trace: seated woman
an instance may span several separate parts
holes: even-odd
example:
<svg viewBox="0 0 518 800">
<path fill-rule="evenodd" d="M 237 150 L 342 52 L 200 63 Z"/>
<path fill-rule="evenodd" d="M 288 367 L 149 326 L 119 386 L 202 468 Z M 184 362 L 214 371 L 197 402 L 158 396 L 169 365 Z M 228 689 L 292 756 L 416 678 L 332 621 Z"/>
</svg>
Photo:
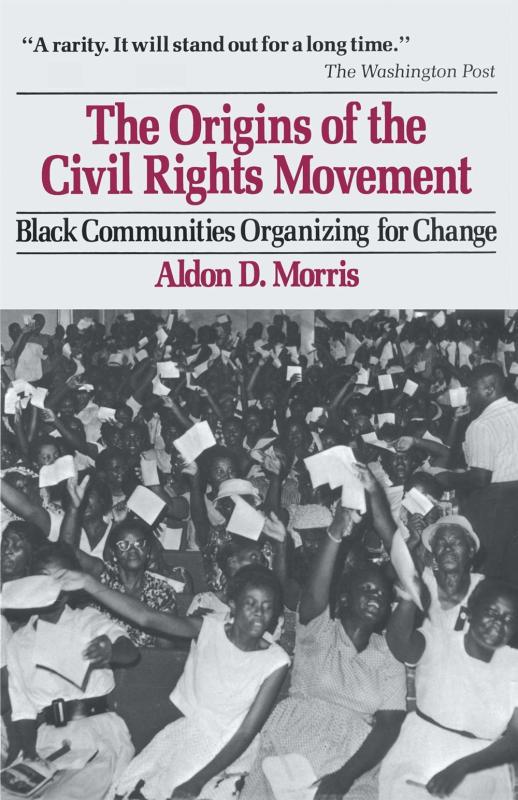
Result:
<svg viewBox="0 0 518 800">
<path fill-rule="evenodd" d="M 416 606 L 404 596 L 390 620 L 387 638 L 392 651 L 399 660 L 416 664 L 417 710 L 407 716 L 398 740 L 382 765 L 380 777 L 380 800 L 416 800 L 430 795 L 467 800 L 512 800 L 513 794 L 510 769 L 507 765 L 516 760 L 518 749 L 518 698 L 516 692 L 516 679 L 518 675 L 518 652 L 507 645 L 518 628 L 518 589 L 503 582 L 487 579 L 477 585 L 468 601 L 469 627 L 467 631 L 445 632 L 440 627 L 431 625 L 415 631 Z"/>
<path fill-rule="evenodd" d="M 263 635 L 281 609 L 281 591 L 278 581 L 270 571 L 259 565 L 248 565 L 237 572 L 227 590 L 233 616 L 228 623 L 210 614 L 202 619 L 192 618 L 180 619 L 154 611 L 130 597 L 108 589 L 86 574 L 68 574 L 63 577 L 63 586 L 69 589 L 84 589 L 114 612 L 130 619 L 136 624 L 167 635 L 182 636 L 194 640 L 183 674 L 171 695 L 171 700 L 183 716 L 163 729 L 130 765 L 117 786 L 118 797 L 138 797 L 150 800 L 164 800 L 171 797 L 196 797 L 211 798 L 218 776 L 228 768 L 231 773 L 245 772 L 252 754 L 249 748 L 269 714 L 289 666 L 289 658 L 282 648 L 265 640 Z M 131 793 L 136 785 L 138 793 Z"/>
<path fill-rule="evenodd" d="M 102 514 L 102 508 L 99 502 L 100 494 L 95 486 L 92 491 L 85 481 L 79 486 L 72 481 L 68 484 L 72 501 L 66 513 L 60 535 L 61 540 L 74 548 L 80 567 L 115 590 L 131 595 L 155 610 L 176 614 L 176 593 L 167 580 L 150 571 L 154 539 L 152 531 L 143 521 L 131 516 L 114 525 L 105 523 L 102 535 L 102 553 L 105 559 L 86 552 L 79 547 L 83 500 L 86 494 L 85 514 Z M 160 640 L 153 634 L 137 628 L 125 621 L 117 619 L 133 643 L 141 647 L 172 646 L 167 640 Z"/>
<path fill-rule="evenodd" d="M 413 519 L 411 527 L 411 536 L 408 543 L 423 581 L 428 590 L 430 606 L 426 623 L 451 631 L 464 626 L 466 601 L 483 576 L 472 571 L 474 558 L 479 547 L 479 541 L 469 521 L 460 515 L 447 515 L 427 526 L 420 533 L 420 547 L 414 547 L 412 528 L 418 531 L 420 526 Z M 393 536 L 397 526 L 392 517 L 384 491 L 367 467 L 358 467 L 359 474 L 369 498 L 375 530 L 385 546 L 386 551 L 390 554 Z M 420 521 L 427 521 L 433 510 Z"/>
<path fill-rule="evenodd" d="M 458 515 L 447 515 L 424 529 L 421 535 L 422 544 L 431 562 L 430 566 L 423 566 L 422 578 L 430 593 L 430 604 L 427 623 L 441 626 L 446 630 L 462 630 L 466 620 L 468 598 L 483 578 L 482 574 L 473 572 L 473 562 L 480 545 L 479 540 L 470 523 L 465 517 Z"/>
<path fill-rule="evenodd" d="M 2 534 L 1 545 L 1 583 L 25 577 L 30 574 L 33 556 L 36 549 L 45 543 L 46 539 L 42 531 L 33 524 L 20 520 L 13 520 L 7 524 Z"/>
<path fill-rule="evenodd" d="M 320 782 L 316 797 L 337 796 L 377 798 L 378 765 L 396 739 L 404 716 L 405 700 L 405 676 L 403 667 L 392 656 L 383 636 L 376 632 L 382 627 L 390 607 L 390 588 L 382 572 L 376 568 L 350 573 L 343 580 L 339 596 L 338 617 L 331 618 L 329 603 L 332 578 L 342 538 L 350 533 L 353 525 L 351 513 L 339 507 L 325 541 L 320 549 L 302 596 L 299 609 L 300 623 L 297 634 L 295 659 L 289 697 L 277 706 L 261 736 L 261 750 L 242 791 L 241 800 L 266 800 L 274 797 L 261 765 L 265 757 L 294 753 L 305 756 Z"/>
<path fill-rule="evenodd" d="M 107 697 L 114 687 L 111 664 L 130 664 L 137 658 L 137 651 L 122 629 L 94 608 L 71 608 L 67 593 L 62 592 L 55 604 L 44 609 L 11 637 L 7 647 L 8 682 L 13 724 L 20 742 L 22 756 L 29 759 L 44 758 L 61 747 L 64 738 L 70 742 L 72 754 L 85 759 L 81 768 L 65 769 L 46 788 L 43 795 L 46 800 L 100 800 L 106 797 L 112 782 L 128 764 L 134 752 L 129 733 L 122 719 L 108 709 Z M 32 569 L 36 575 L 77 568 L 77 563 L 68 548 L 59 544 L 45 543 L 35 556 Z M 74 673 L 73 677 L 80 682 L 83 688 L 68 679 L 72 656 L 76 667 L 82 656 L 84 662 L 90 662 L 83 679 Z M 47 655 L 52 657 L 47 670 L 44 661 Z M 61 653 L 63 673 L 59 673 Z M 58 638 L 62 647 L 55 647 Z M 1 792 L 7 798 L 10 794 Z"/>
</svg>

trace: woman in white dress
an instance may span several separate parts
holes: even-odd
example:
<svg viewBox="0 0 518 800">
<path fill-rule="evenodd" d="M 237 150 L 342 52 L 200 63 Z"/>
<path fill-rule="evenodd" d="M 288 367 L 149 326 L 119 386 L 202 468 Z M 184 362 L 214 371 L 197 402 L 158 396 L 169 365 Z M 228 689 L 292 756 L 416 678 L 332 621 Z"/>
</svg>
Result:
<svg viewBox="0 0 518 800">
<path fill-rule="evenodd" d="M 227 595 L 233 617 L 229 624 L 219 617 L 177 618 L 151 610 L 136 600 L 107 588 L 88 575 L 70 573 L 63 578 L 65 587 L 86 590 L 105 606 L 140 625 L 170 635 L 183 636 L 194 640 L 183 674 L 171 695 L 171 700 L 183 716 L 163 729 L 131 763 L 117 785 L 117 798 L 135 796 L 150 800 L 197 797 L 212 798 L 222 772 L 245 773 L 254 756 L 253 741 L 269 715 L 290 663 L 288 655 L 277 645 L 269 643 L 262 637 L 281 609 L 280 585 L 272 572 L 259 565 L 249 565 L 238 571 L 230 583 Z"/>
<path fill-rule="evenodd" d="M 396 744 L 383 762 L 380 777 L 380 800 L 424 800 L 431 795 L 459 800 L 513 800 L 510 764 L 517 759 L 518 749 L 518 652 L 507 645 L 518 628 L 518 588 L 503 582 L 486 579 L 475 588 L 468 601 L 468 631 L 448 631 L 436 625 L 427 625 L 421 630 L 415 630 L 416 608 L 410 599 L 403 598 L 391 618 L 387 633 L 387 640 L 392 651 L 399 660 L 416 664 L 417 710 L 407 716 Z"/>
</svg>

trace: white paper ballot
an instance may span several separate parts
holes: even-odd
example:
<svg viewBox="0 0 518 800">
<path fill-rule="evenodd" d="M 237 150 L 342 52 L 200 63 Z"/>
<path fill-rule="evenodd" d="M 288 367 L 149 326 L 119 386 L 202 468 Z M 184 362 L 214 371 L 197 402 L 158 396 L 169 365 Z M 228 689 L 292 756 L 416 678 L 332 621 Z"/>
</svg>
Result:
<svg viewBox="0 0 518 800">
<path fill-rule="evenodd" d="M 313 800 L 318 787 L 313 784 L 318 780 L 309 761 L 299 753 L 291 753 L 283 756 L 270 756 L 265 758 L 262 763 L 262 769 L 270 785 L 276 800 Z"/>
<path fill-rule="evenodd" d="M 225 324 L 231 321 L 227 314 L 221 314 L 216 317 L 216 321 L 220 324 Z"/>
<path fill-rule="evenodd" d="M 434 504 L 424 494 L 414 487 L 405 494 L 402 501 L 402 505 L 408 510 L 410 514 L 419 514 L 424 516 L 432 509 Z"/>
<path fill-rule="evenodd" d="M 379 358 L 375 356 L 370 356 L 369 361 L 370 364 L 374 366 L 378 364 L 379 362 Z"/>
<path fill-rule="evenodd" d="M 133 312 L 125 312 L 124 315 L 124 319 L 129 322 L 133 321 L 135 320 L 135 316 Z"/>
<path fill-rule="evenodd" d="M 30 390 L 26 387 L 30 387 L 30 384 L 24 379 L 17 379 L 11 382 L 11 387 L 17 394 L 24 393 L 28 393 Z"/>
<path fill-rule="evenodd" d="M 140 464 L 142 479 L 144 486 L 156 486 L 160 484 L 156 460 L 152 458 L 146 458 L 141 455 Z"/>
<path fill-rule="evenodd" d="M 306 417 L 306 421 L 309 423 L 316 423 L 320 419 L 324 412 L 323 407 L 313 407 Z"/>
<path fill-rule="evenodd" d="M 426 368 L 426 362 L 424 361 L 420 361 L 415 364 L 414 368 L 414 372 L 419 373 L 425 372 Z"/>
<path fill-rule="evenodd" d="M 166 361 L 162 362 L 157 362 L 157 373 L 159 378 L 172 379 L 180 377 L 180 372 L 177 365 L 174 361 Z"/>
<path fill-rule="evenodd" d="M 166 324 L 166 328 L 170 331 L 174 323 L 175 318 L 175 314 L 171 312 L 168 316 Z"/>
<path fill-rule="evenodd" d="M 44 407 L 45 399 L 48 393 L 48 390 L 42 387 L 35 387 L 30 399 L 30 404 L 38 408 L 43 409 Z"/>
<path fill-rule="evenodd" d="M 380 428 L 385 424 L 390 424 L 394 425 L 396 420 L 394 412 L 385 412 L 377 414 L 377 423 Z"/>
<path fill-rule="evenodd" d="M 174 529 L 169 527 L 166 527 L 161 530 L 159 535 L 162 546 L 168 550 L 179 550 L 181 546 L 183 528 Z"/>
<path fill-rule="evenodd" d="M 415 566 L 407 546 L 401 532 L 398 528 L 394 534 L 392 542 L 390 556 L 392 563 L 404 590 L 409 594 L 416 605 L 423 611 L 418 589 L 418 583 L 419 577 Z"/>
<path fill-rule="evenodd" d="M 35 575 L 15 580 L 7 581 L 3 584 L 1 596 L 1 603 L 3 608 L 12 609 L 41 608 L 52 605 L 57 599 L 61 591 L 61 587 L 58 581 L 55 580 L 53 576 L 47 575 Z"/>
<path fill-rule="evenodd" d="M 309 472 L 313 487 L 315 488 L 321 485 L 328 483 L 331 489 L 343 486 L 346 481 L 351 482 L 353 477 L 356 478 L 355 469 L 355 461 L 354 454 L 351 448 L 344 446 L 335 446 L 304 459 L 305 464 Z"/>
<path fill-rule="evenodd" d="M 78 321 L 77 326 L 78 330 L 85 330 L 90 327 L 94 324 L 94 320 L 92 318 L 84 317 Z"/>
<path fill-rule="evenodd" d="M 394 387 L 392 376 L 389 374 L 382 374 L 378 376 L 378 381 L 379 387 L 381 391 L 388 390 L 392 390 Z"/>
<path fill-rule="evenodd" d="M 71 629 L 67 631 L 67 637 L 66 646 L 63 646 L 63 634 L 58 626 L 39 619 L 36 630 L 36 639 L 32 657 L 36 667 L 55 673 L 76 686 L 83 689 L 87 680 L 90 669 L 90 663 L 83 654 L 91 638 L 90 633 Z"/>
<path fill-rule="evenodd" d="M 158 396 L 165 396 L 170 394 L 171 389 L 167 387 L 160 381 L 159 377 L 155 377 L 152 381 L 152 393 Z"/>
<path fill-rule="evenodd" d="M 144 359 L 148 358 L 148 354 L 146 350 L 142 349 L 138 351 L 137 351 L 135 355 L 135 359 L 139 362 L 143 361 Z"/>
<path fill-rule="evenodd" d="M 109 355 L 108 361 L 108 365 L 111 366 L 122 366 L 123 364 L 123 357 L 122 353 L 118 352 Z"/>
<path fill-rule="evenodd" d="M 209 369 L 209 362 L 205 361 L 194 368 L 192 372 L 193 377 L 197 379 L 200 376 Z"/>
<path fill-rule="evenodd" d="M 366 505 L 365 492 L 360 480 L 351 473 L 346 476 L 346 479 L 342 487 L 341 505 L 346 508 L 355 510 L 362 514 L 366 513 Z"/>
<path fill-rule="evenodd" d="M 373 387 L 369 386 L 359 386 L 355 389 L 355 393 L 367 396 L 373 391 Z"/>
<path fill-rule="evenodd" d="M 402 366 L 395 364 L 396 365 L 389 366 L 387 369 L 387 373 L 391 375 L 398 374 L 400 374 L 404 372 L 404 368 Z"/>
<path fill-rule="evenodd" d="M 450 389 L 448 393 L 451 406 L 455 408 L 460 407 L 466 406 L 468 404 L 467 393 L 467 387 L 458 387 L 460 388 Z"/>
<path fill-rule="evenodd" d="M 364 369 L 365 368 L 360 368 L 357 374 L 356 379 L 356 383 L 359 385 L 368 385 L 370 377 L 370 370 Z"/>
<path fill-rule="evenodd" d="M 142 406 L 133 396 L 130 396 L 126 401 L 126 405 L 132 410 L 134 418 L 138 413 L 142 407 Z"/>
<path fill-rule="evenodd" d="M 509 368 L 509 374 L 514 375 L 518 375 L 518 362 L 512 362 Z"/>
<path fill-rule="evenodd" d="M 116 410 L 113 408 L 101 406 L 98 410 L 97 415 L 99 420 L 103 422 L 108 421 L 115 421 L 115 416 Z"/>
<path fill-rule="evenodd" d="M 217 444 L 209 424 L 206 420 L 195 424 L 182 436 L 175 440 L 174 444 L 176 448 L 187 463 L 191 463 L 197 459 L 202 452 Z"/>
<path fill-rule="evenodd" d="M 14 415 L 16 410 L 16 404 L 19 398 L 19 395 L 13 387 L 8 388 L 4 397 L 4 413 L 7 415 Z"/>
<path fill-rule="evenodd" d="M 141 348 L 148 344 L 149 340 L 149 338 L 147 337 L 142 337 L 138 342 L 138 347 Z"/>
<path fill-rule="evenodd" d="M 161 327 L 159 327 L 156 332 L 156 336 L 158 343 L 160 347 L 163 347 L 166 341 L 167 341 L 168 335 L 166 331 Z"/>
<path fill-rule="evenodd" d="M 62 481 L 77 475 L 74 460 L 74 456 L 67 455 L 57 459 L 53 464 L 41 467 L 39 474 L 39 487 L 42 488 L 58 484 Z"/>
<path fill-rule="evenodd" d="M 404 393 L 410 396 L 413 396 L 419 387 L 419 384 L 409 379 L 407 379 L 403 388 L 403 393 Z"/>
<path fill-rule="evenodd" d="M 286 380 L 289 382 L 294 375 L 302 376 L 302 368 L 299 366 L 289 366 L 288 365 L 287 370 Z"/>
<path fill-rule="evenodd" d="M 388 443 L 383 440 L 378 438 L 376 433 L 370 432 L 366 434 L 362 434 L 361 438 L 368 444 L 388 451 L 394 453 L 396 452 L 394 448 L 389 445 Z"/>
<path fill-rule="evenodd" d="M 167 505 L 162 499 L 149 489 L 143 486 L 137 486 L 127 501 L 127 508 L 142 519 L 149 525 L 152 526 L 160 514 Z"/>
<path fill-rule="evenodd" d="M 234 501 L 235 505 L 233 512 L 227 525 L 227 531 L 257 541 L 262 531 L 265 521 L 264 515 L 258 511 L 239 495 L 231 495 L 231 499 Z"/>
<path fill-rule="evenodd" d="M 432 317 L 432 321 L 436 327 L 441 328 L 439 327 L 445 326 L 444 325 L 446 321 L 446 316 L 444 312 L 445 311 L 439 311 L 437 314 Z"/>
</svg>

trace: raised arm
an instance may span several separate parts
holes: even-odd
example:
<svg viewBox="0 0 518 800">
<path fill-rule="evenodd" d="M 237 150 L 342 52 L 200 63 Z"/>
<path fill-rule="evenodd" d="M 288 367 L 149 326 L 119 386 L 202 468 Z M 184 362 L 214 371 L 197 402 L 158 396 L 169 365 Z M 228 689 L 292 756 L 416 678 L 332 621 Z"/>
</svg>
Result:
<svg viewBox="0 0 518 800">
<path fill-rule="evenodd" d="M 335 515 L 324 541 L 319 551 L 307 584 L 302 594 L 299 609 L 299 618 L 301 623 L 305 625 L 318 616 L 326 609 L 329 603 L 330 588 L 335 564 L 342 538 L 351 532 L 353 524 L 352 513 L 339 505 L 336 510 Z"/>
<path fill-rule="evenodd" d="M 391 615 L 387 628 L 386 637 L 390 650 L 396 659 L 403 663 L 412 664 L 417 664 L 423 654 L 425 647 L 425 640 L 423 634 L 416 629 L 418 610 L 416 606 L 411 599 L 402 598 Z"/>
<path fill-rule="evenodd" d="M 155 611 L 136 599 L 126 594 L 110 589 L 89 574 L 70 571 L 66 571 L 59 577 L 65 591 L 71 591 L 84 590 L 98 602 L 107 607 L 117 615 L 125 618 L 134 623 L 137 627 L 150 629 L 168 636 L 178 636 L 192 639 L 197 637 L 200 631 L 202 620 L 192 617 L 181 618 L 173 616 L 167 612 Z"/>
<path fill-rule="evenodd" d="M 210 527 L 205 500 L 200 484 L 198 467 L 195 462 L 186 465 L 182 471 L 188 477 L 190 488 L 190 504 L 191 516 L 195 529 L 196 543 L 200 549 L 208 543 L 209 531 Z"/>
<path fill-rule="evenodd" d="M 67 490 L 70 498 L 70 502 L 64 515 L 60 530 L 59 539 L 72 547 L 77 557 L 82 570 L 98 578 L 105 568 L 104 562 L 100 559 L 90 555 L 82 551 L 79 546 L 80 540 L 82 520 L 82 508 L 86 490 L 90 477 L 86 476 L 79 485 L 75 477 L 67 480 Z"/>
<path fill-rule="evenodd" d="M 405 452 L 409 450 L 414 446 L 423 450 L 436 461 L 437 466 L 447 466 L 450 456 L 450 450 L 448 446 L 436 441 L 429 439 L 410 436 L 402 436 L 396 441 L 395 448 L 397 452 Z"/>
<path fill-rule="evenodd" d="M 203 787 L 209 780 L 223 771 L 230 765 L 246 750 L 265 723 L 272 709 L 288 669 L 288 664 L 275 671 L 265 680 L 245 718 L 237 731 L 230 740 L 214 758 L 201 770 L 182 785 L 177 787 L 173 793 L 172 798 L 183 798 L 187 796 L 198 797 Z"/>
<path fill-rule="evenodd" d="M 358 476 L 362 483 L 367 494 L 372 515 L 374 528 L 376 532 L 381 539 L 388 554 L 390 555 L 392 544 L 393 535 L 397 527 L 392 516 L 387 498 L 383 489 L 368 467 L 358 464 L 356 468 Z"/>
<path fill-rule="evenodd" d="M 41 529 L 46 536 L 48 536 L 51 528 L 51 522 L 49 513 L 40 505 L 29 499 L 23 492 L 7 483 L 5 480 L 0 480 L 0 500 L 6 507 L 25 520 L 34 524 Z"/>
</svg>

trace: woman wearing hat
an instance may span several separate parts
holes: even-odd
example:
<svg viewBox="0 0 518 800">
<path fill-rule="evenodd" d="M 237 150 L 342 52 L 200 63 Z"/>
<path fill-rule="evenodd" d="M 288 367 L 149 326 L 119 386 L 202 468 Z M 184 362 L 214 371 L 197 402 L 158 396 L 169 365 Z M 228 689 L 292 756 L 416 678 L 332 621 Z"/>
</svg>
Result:
<svg viewBox="0 0 518 800">
<path fill-rule="evenodd" d="M 460 515 L 448 515 L 425 527 L 420 537 L 425 553 L 422 560 L 418 549 L 414 549 L 414 559 L 430 595 L 430 605 L 426 624 L 438 625 L 446 630 L 462 629 L 466 617 L 464 606 L 469 596 L 483 576 L 472 572 L 474 557 L 479 548 L 479 540 L 468 520 Z M 376 480 L 368 468 L 358 465 L 358 474 L 368 494 L 372 511 L 374 527 L 383 542 L 388 553 L 390 553 L 396 525 L 393 519 L 382 487 Z"/>
<path fill-rule="evenodd" d="M 468 520 L 461 515 L 448 515 L 424 529 L 421 538 L 422 543 L 431 559 L 431 566 L 425 566 L 422 573 L 422 578 L 430 593 L 430 605 L 426 624 L 438 625 L 447 630 L 463 630 L 466 618 L 466 605 L 468 598 L 482 579 L 484 575 L 472 572 L 473 560 L 480 546 L 478 538 Z"/>
</svg>

